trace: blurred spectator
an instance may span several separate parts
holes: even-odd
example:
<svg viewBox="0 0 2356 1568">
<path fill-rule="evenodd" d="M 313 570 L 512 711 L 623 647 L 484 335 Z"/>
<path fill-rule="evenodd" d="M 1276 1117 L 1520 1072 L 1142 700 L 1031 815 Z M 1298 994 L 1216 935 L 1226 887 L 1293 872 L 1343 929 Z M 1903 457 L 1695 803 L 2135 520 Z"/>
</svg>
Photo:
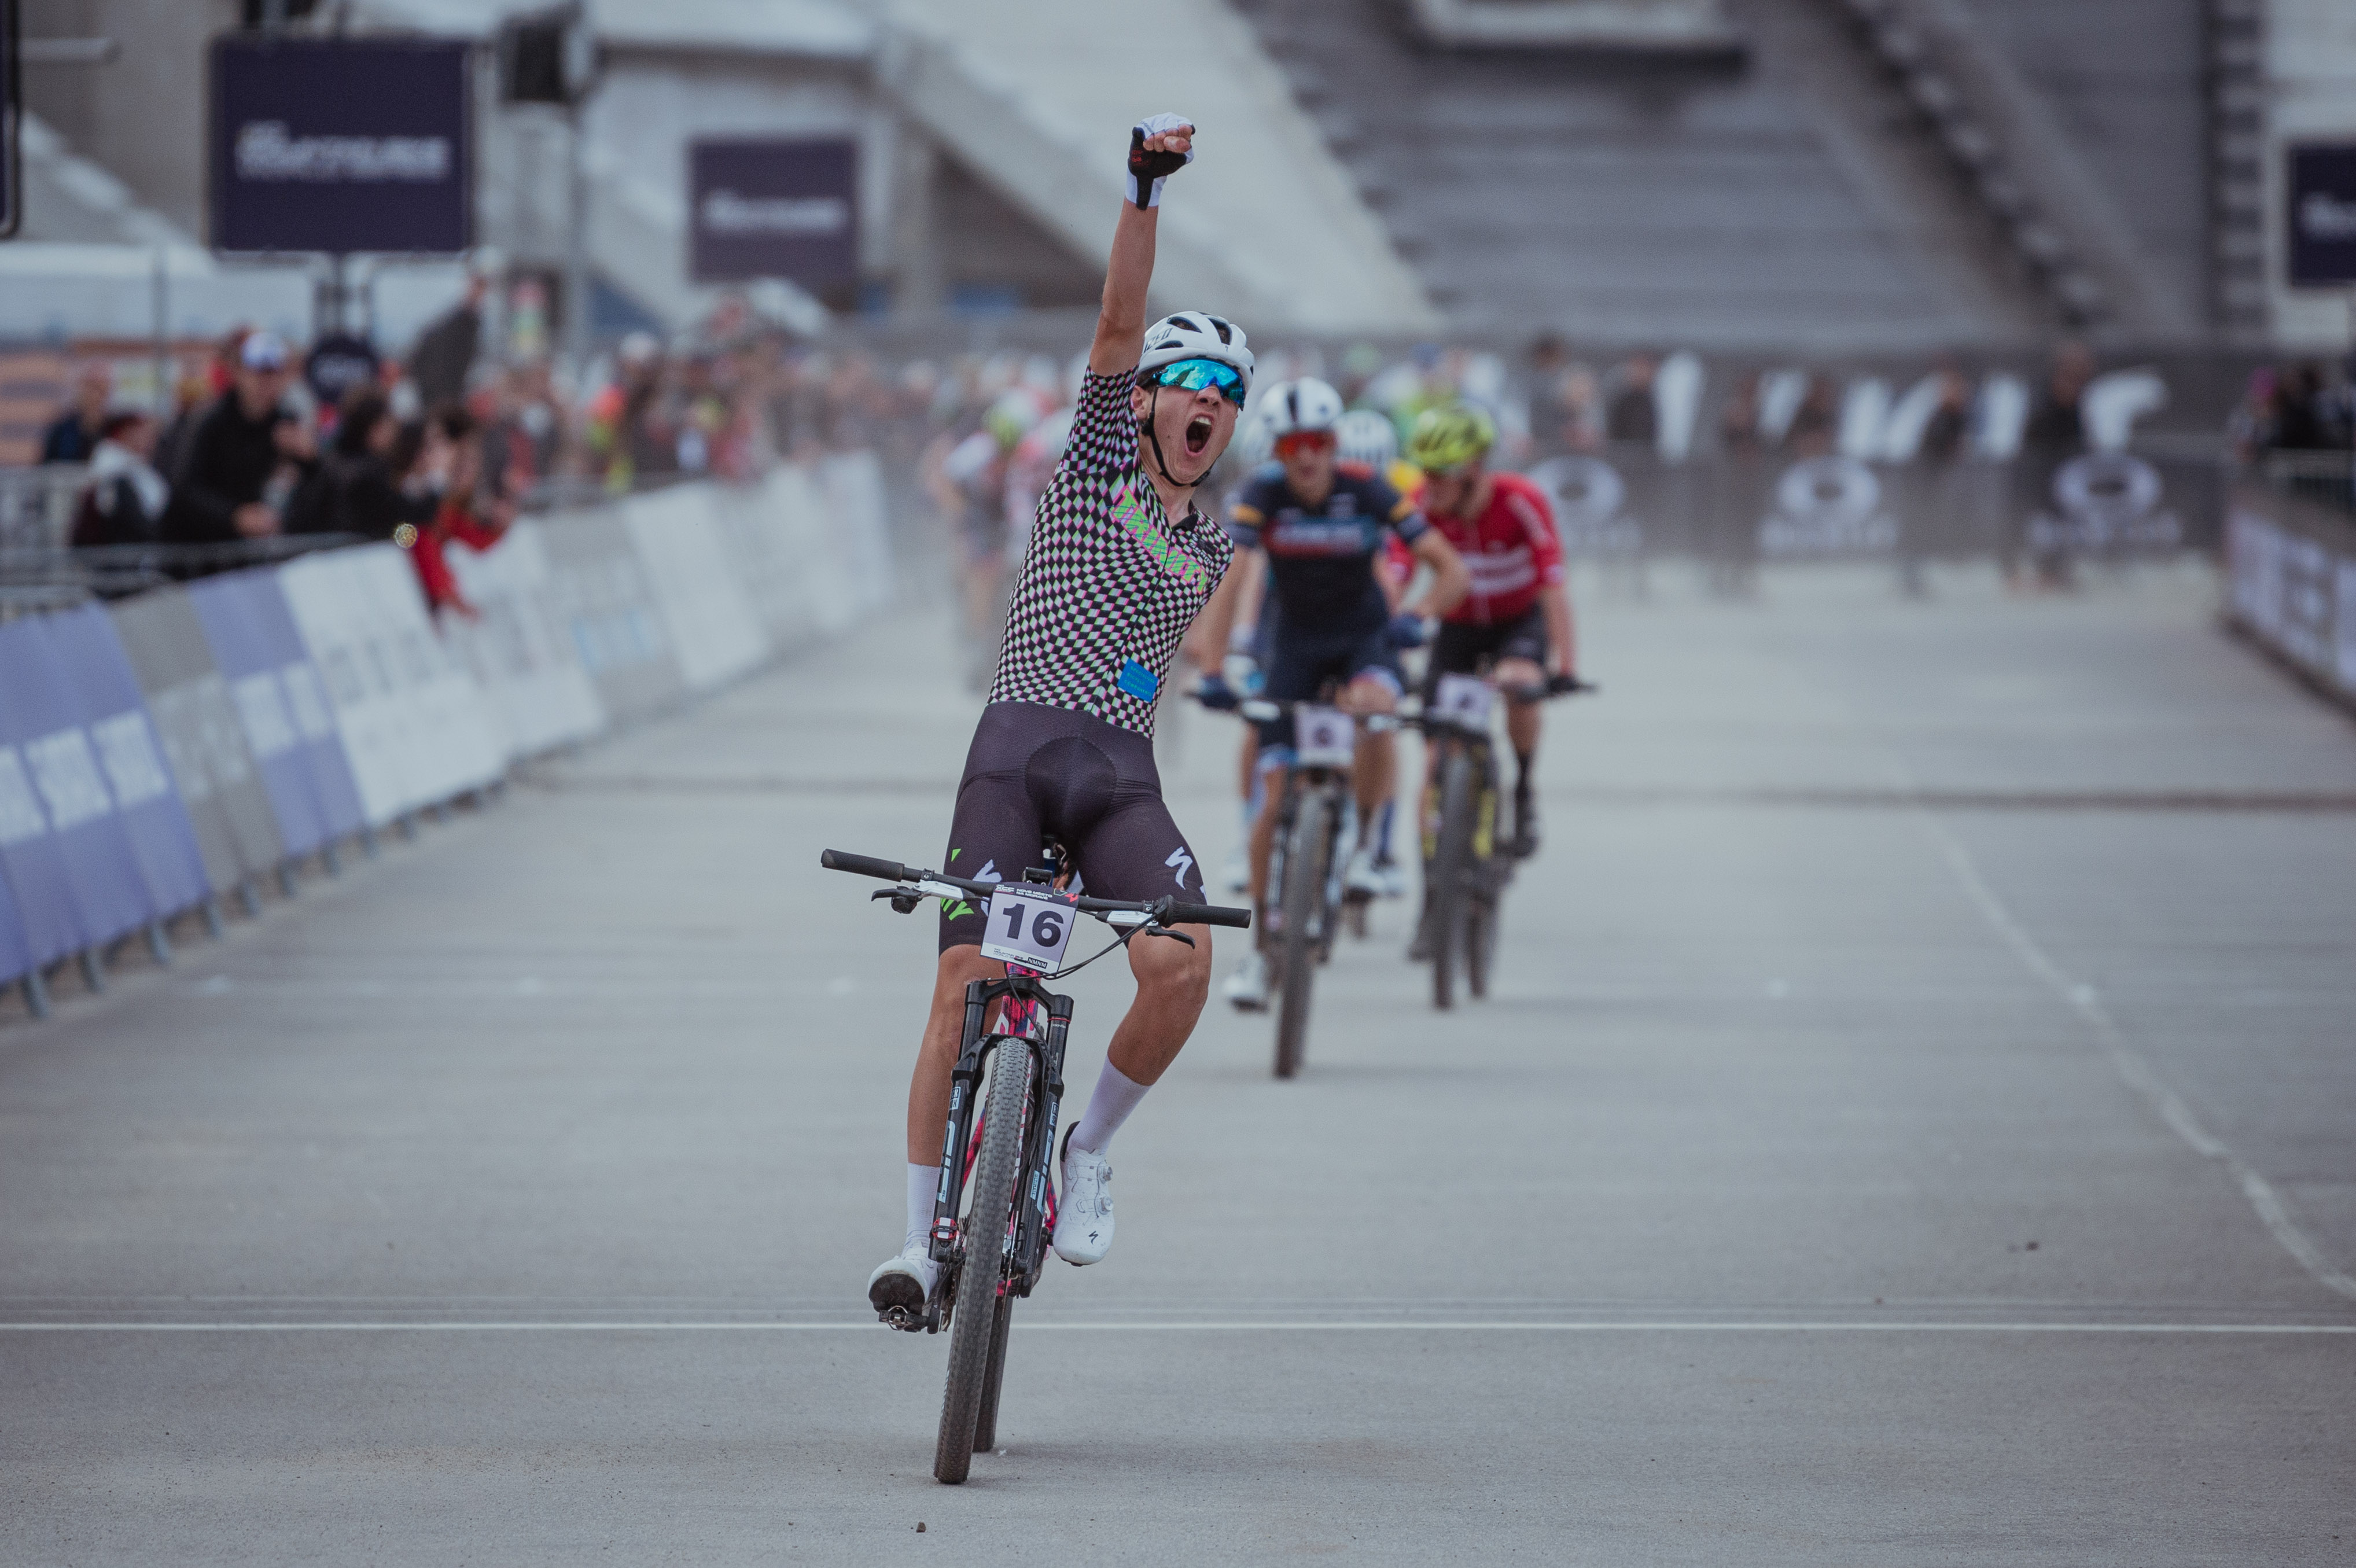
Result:
<svg viewBox="0 0 2356 1568">
<path fill-rule="evenodd" d="M 1922 596 L 1926 591 L 1923 569 L 1933 541 L 1952 537 L 1963 505 L 1958 490 L 1958 466 L 1967 450 L 1971 408 L 1971 386 L 1954 361 L 1943 360 L 1934 371 L 1939 401 L 1922 429 L 1916 454 L 1925 472 L 1921 505 L 1894 509 L 1899 532 L 1897 545 L 1901 591 L 1910 596 Z"/>
<path fill-rule="evenodd" d="M 1533 338 L 1528 348 L 1528 424 L 1535 458 L 1543 459 L 1572 449 L 1577 446 L 1571 435 L 1572 420 L 1567 385 L 1570 367 L 1568 347 L 1558 335 L 1548 332 Z"/>
<path fill-rule="evenodd" d="M 459 303 L 424 328 L 409 360 L 408 371 L 423 401 L 429 406 L 464 397 L 469 376 L 480 350 L 483 323 L 482 305 L 490 283 L 480 263 L 470 263 L 464 294 Z"/>
<path fill-rule="evenodd" d="M 617 350 L 616 379 L 592 400 L 588 411 L 588 444 L 600 478 L 609 492 L 625 492 L 647 478 L 675 472 L 679 467 L 677 435 L 661 403 L 665 367 L 659 343 L 649 334 L 640 332 L 625 337 Z"/>
<path fill-rule="evenodd" d="M 2093 355 L 2083 343 L 2070 339 L 2058 348 L 2046 388 L 2024 428 L 2020 457 L 2015 471 L 2020 486 L 2000 554 L 2000 564 L 2009 586 L 2062 587 L 2069 584 L 2068 553 L 2058 537 L 2040 538 L 2039 521 L 2047 520 L 2052 502 L 2054 478 L 2063 467 L 2085 449 L 2082 398 L 2095 371 Z"/>
<path fill-rule="evenodd" d="M 90 458 L 91 483 L 81 498 L 70 540 L 74 548 L 155 542 L 158 538 L 169 495 L 169 485 L 152 462 L 159 430 L 152 416 L 139 412 L 121 412 L 105 418 Z"/>
<path fill-rule="evenodd" d="M 166 478 L 177 475 L 182 467 L 192 434 L 202 418 L 209 401 L 214 395 L 209 380 L 203 372 L 180 375 L 175 384 L 172 414 L 158 436 L 153 464 Z"/>
<path fill-rule="evenodd" d="M 190 435 L 165 519 L 164 537 L 177 542 L 210 542 L 266 536 L 280 532 L 282 510 L 301 479 L 316 464 L 316 443 L 300 420 L 283 404 L 289 381 L 285 346 L 273 335 L 257 331 L 242 339 L 232 387 L 217 400 Z"/>
<path fill-rule="evenodd" d="M 2265 438 L 2267 448 L 2290 451 L 2331 449 L 2343 444 L 2333 428 L 2321 366 L 2304 361 L 2280 372 L 2275 380 Z"/>
<path fill-rule="evenodd" d="M 106 422 L 112 388 L 112 371 L 106 364 L 94 361 L 83 364 L 77 376 L 73 402 L 44 432 L 41 463 L 81 463 L 90 461 Z"/>
<path fill-rule="evenodd" d="M 1839 392 L 1832 379 L 1820 373 L 1808 376 L 1804 391 L 1784 435 L 1785 445 L 1799 458 L 1826 456 L 1834 449 L 1838 432 Z"/>
<path fill-rule="evenodd" d="M 1651 354 L 1637 354 L 1625 362 L 1615 374 L 1620 388 L 1611 399 L 1606 418 L 1606 436 L 1611 442 L 1654 446 L 1657 439 L 1658 420 L 1654 391 L 1659 361 Z"/>
<path fill-rule="evenodd" d="M 415 526 L 431 519 L 432 501 L 411 493 L 404 482 L 421 443 L 412 436 L 405 454 L 403 424 L 395 417 L 386 394 L 371 387 L 359 387 L 348 393 L 339 413 L 332 449 L 323 464 L 327 504 L 319 509 L 302 508 L 299 521 L 290 517 L 289 531 L 348 533 L 372 540 L 390 540 L 403 523 Z"/>
<path fill-rule="evenodd" d="M 552 382 L 550 365 L 544 359 L 534 359 L 509 370 L 499 386 L 495 423 L 483 437 L 484 459 L 494 495 L 509 499 L 520 499 L 556 471 L 565 422 Z"/>
<path fill-rule="evenodd" d="M 465 407 L 450 403 L 432 411 L 423 425 L 425 452 L 421 465 L 438 493 L 427 521 L 405 540 L 430 607 L 476 618 L 479 613 L 466 601 L 447 556 L 453 547 L 480 553 L 495 545 L 513 519 L 512 504 L 485 499 L 489 487 L 483 431 Z"/>
</svg>

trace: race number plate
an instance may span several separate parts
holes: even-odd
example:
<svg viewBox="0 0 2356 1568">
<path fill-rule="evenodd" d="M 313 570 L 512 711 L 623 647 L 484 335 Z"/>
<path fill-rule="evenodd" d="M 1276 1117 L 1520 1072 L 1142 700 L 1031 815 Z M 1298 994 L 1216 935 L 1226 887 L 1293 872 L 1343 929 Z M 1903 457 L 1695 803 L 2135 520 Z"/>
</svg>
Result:
<svg viewBox="0 0 2356 1568">
<path fill-rule="evenodd" d="M 1069 900 L 1043 887 L 1019 892 L 1002 884 L 991 898 L 986 936 L 980 950 L 982 957 L 1044 973 L 1056 972 L 1070 940 L 1077 913 Z"/>
<path fill-rule="evenodd" d="M 1349 766 L 1354 757 L 1354 722 L 1349 715 L 1334 709 L 1302 704 L 1294 709 L 1295 748 L 1297 763 L 1301 766 L 1335 768 Z"/>
<path fill-rule="evenodd" d="M 1484 728 L 1488 723 L 1496 694 L 1486 682 L 1475 677 L 1458 674 L 1445 674 L 1440 678 L 1434 698 L 1434 709 L 1439 716 L 1469 728 Z"/>
</svg>

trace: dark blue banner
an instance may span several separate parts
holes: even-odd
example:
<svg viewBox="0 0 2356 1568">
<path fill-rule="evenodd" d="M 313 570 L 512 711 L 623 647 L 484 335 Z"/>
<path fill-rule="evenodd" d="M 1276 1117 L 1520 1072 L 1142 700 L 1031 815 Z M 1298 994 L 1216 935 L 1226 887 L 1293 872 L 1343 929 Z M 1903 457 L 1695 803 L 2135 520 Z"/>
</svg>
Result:
<svg viewBox="0 0 2356 1568">
<path fill-rule="evenodd" d="M 2294 287 L 2356 285 L 2356 144 L 2309 145 L 2289 146 L 2285 214 L 2288 224 L 2287 280 Z"/>
<path fill-rule="evenodd" d="M 211 60 L 209 155 L 212 245 L 229 252 L 456 252 L 468 248 L 471 231 L 471 130 L 466 45 L 374 38 L 293 38 L 231 35 L 215 40 Z"/>
<path fill-rule="evenodd" d="M 691 274 L 698 283 L 734 283 L 776 277 L 815 290 L 855 282 L 858 275 L 857 218 L 857 144 L 841 138 L 698 141 L 690 149 Z"/>
</svg>

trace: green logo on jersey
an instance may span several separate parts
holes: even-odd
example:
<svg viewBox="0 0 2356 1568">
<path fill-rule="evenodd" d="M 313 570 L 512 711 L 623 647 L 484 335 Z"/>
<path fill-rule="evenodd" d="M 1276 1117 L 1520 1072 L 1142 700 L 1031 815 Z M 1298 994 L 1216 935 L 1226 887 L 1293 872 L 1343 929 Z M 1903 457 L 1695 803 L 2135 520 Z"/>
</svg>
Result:
<svg viewBox="0 0 2356 1568">
<path fill-rule="evenodd" d="M 1116 497 L 1112 515 L 1121 527 L 1141 543 L 1146 552 L 1165 573 L 1177 577 L 1191 586 L 1206 590 L 1213 585 L 1210 573 L 1167 541 L 1145 507 L 1133 481 Z"/>
</svg>

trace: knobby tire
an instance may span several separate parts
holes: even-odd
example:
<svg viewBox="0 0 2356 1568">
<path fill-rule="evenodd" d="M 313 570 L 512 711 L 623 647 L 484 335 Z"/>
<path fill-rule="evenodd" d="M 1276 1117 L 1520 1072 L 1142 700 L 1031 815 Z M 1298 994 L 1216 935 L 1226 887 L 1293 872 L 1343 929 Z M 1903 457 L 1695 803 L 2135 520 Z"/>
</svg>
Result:
<svg viewBox="0 0 2356 1568">
<path fill-rule="evenodd" d="M 996 1447 L 996 1429 L 1013 1297 L 1010 1293 L 998 1297 L 982 1397 L 977 1416 L 972 1450 L 985 1454 Z"/>
<path fill-rule="evenodd" d="M 1319 942 L 1312 937 L 1312 926 L 1321 911 L 1330 876 L 1331 801 L 1321 790 L 1305 793 L 1298 803 L 1285 860 L 1282 902 L 1283 918 L 1281 977 L 1274 1069 L 1278 1079 L 1295 1077 L 1303 1060 Z"/>
<path fill-rule="evenodd" d="M 965 1250 L 950 1329 L 948 1369 L 934 1469 L 937 1481 L 959 1485 L 968 1478 L 984 1398 L 990 1388 L 993 1341 L 999 1340 L 1005 1250 L 1014 1218 L 1018 1172 L 1033 1072 L 1033 1054 L 1021 1040 L 1005 1040 L 991 1052 L 981 1146 L 970 1174 L 971 1204 L 965 1226 Z"/>
<path fill-rule="evenodd" d="M 1472 760 L 1462 749 L 1451 751 L 1443 767 L 1440 802 L 1440 826 L 1430 872 L 1430 931 L 1434 1008 L 1451 1010 L 1454 1000 L 1455 963 L 1466 948 L 1466 921 L 1473 865 L 1472 855 L 1476 805 Z"/>
</svg>

